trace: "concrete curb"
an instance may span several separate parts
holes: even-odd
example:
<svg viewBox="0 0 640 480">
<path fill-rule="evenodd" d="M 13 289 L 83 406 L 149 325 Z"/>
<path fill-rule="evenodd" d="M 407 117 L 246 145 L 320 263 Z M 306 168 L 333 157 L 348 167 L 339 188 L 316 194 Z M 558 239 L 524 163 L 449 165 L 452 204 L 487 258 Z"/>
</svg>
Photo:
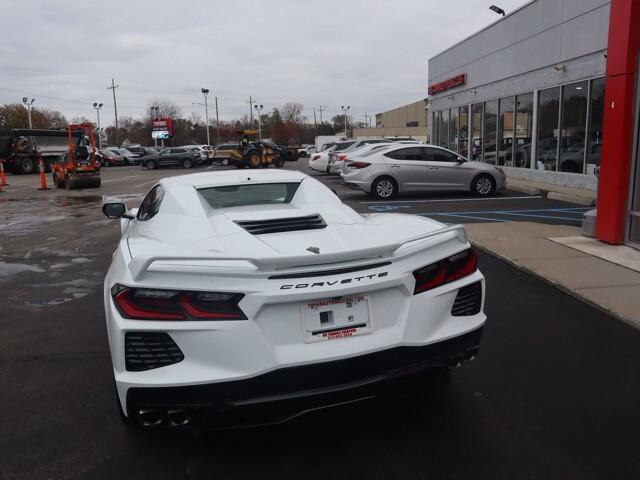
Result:
<svg viewBox="0 0 640 480">
<path fill-rule="evenodd" d="M 474 247 L 489 255 L 499 259 L 521 271 L 534 277 L 548 285 L 556 288 L 576 299 L 602 312 L 615 318 L 630 327 L 636 330 L 640 330 L 640 326 L 616 312 L 603 305 L 584 297 L 575 291 L 540 274 L 530 269 L 523 266 L 515 261 L 488 248 L 470 239 L 470 241 Z"/>
<path fill-rule="evenodd" d="M 510 190 L 516 191 L 522 193 L 539 196 L 540 195 L 544 195 L 544 192 L 542 190 L 531 187 L 516 185 L 512 185 L 508 183 L 508 180 L 507 183 L 506 188 Z"/>
<path fill-rule="evenodd" d="M 591 198 L 582 196 L 574 195 L 558 192 L 553 192 L 549 191 L 551 192 L 547 192 L 547 198 L 550 199 L 568 202 L 588 206 L 596 206 L 596 200 Z"/>
</svg>

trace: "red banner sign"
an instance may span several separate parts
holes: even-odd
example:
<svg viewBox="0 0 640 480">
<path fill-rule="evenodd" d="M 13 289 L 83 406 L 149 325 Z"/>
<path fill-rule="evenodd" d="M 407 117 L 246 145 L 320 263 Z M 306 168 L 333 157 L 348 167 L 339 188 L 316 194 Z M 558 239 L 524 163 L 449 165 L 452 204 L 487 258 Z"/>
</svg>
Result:
<svg viewBox="0 0 640 480">
<path fill-rule="evenodd" d="M 428 91 L 429 95 L 435 95 L 444 91 L 458 87 L 466 84 L 466 73 L 462 73 L 453 77 L 429 86 Z"/>
<path fill-rule="evenodd" d="M 170 136 L 173 136 L 173 123 L 171 118 L 158 118 L 152 120 L 152 130 L 158 132 L 160 131 L 165 132 Z"/>
</svg>

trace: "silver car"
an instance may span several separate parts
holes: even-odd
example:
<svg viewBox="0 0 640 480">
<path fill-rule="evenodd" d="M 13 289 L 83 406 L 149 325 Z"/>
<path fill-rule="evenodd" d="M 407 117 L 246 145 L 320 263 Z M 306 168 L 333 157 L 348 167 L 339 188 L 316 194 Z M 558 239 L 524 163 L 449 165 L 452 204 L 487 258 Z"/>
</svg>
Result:
<svg viewBox="0 0 640 480">
<path fill-rule="evenodd" d="M 354 186 L 380 199 L 388 199 L 399 193 L 442 191 L 469 191 L 481 196 L 486 196 L 505 189 L 505 174 L 501 169 L 485 163 L 470 161 L 447 149 L 430 145 L 394 145 L 387 148 L 376 149 L 354 158 L 345 158 L 341 177 L 347 185 Z"/>
</svg>

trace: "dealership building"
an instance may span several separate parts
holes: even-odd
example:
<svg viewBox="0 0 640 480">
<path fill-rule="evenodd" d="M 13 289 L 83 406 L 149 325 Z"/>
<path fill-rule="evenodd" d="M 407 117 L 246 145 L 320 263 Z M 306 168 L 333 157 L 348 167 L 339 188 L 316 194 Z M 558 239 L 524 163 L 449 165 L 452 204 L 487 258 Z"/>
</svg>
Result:
<svg viewBox="0 0 640 480">
<path fill-rule="evenodd" d="M 478 160 L 502 166 L 509 177 L 550 185 L 598 191 L 596 238 L 611 243 L 640 244 L 640 191 L 638 141 L 639 88 L 637 75 L 640 41 L 640 0 L 533 0 L 484 29 L 429 59 L 429 133 L 431 142 L 456 151 L 471 160 Z"/>
</svg>

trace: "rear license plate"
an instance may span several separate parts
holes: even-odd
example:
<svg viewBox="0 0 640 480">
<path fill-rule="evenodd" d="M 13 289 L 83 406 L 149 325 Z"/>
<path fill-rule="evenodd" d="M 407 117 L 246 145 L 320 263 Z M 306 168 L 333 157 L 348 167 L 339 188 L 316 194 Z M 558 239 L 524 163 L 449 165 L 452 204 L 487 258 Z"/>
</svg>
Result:
<svg viewBox="0 0 640 480">
<path fill-rule="evenodd" d="M 371 332 L 369 301 L 368 296 L 356 295 L 308 303 L 302 306 L 302 323 L 304 334 L 304 340 L 308 343 L 348 337 L 364 334 Z"/>
</svg>

